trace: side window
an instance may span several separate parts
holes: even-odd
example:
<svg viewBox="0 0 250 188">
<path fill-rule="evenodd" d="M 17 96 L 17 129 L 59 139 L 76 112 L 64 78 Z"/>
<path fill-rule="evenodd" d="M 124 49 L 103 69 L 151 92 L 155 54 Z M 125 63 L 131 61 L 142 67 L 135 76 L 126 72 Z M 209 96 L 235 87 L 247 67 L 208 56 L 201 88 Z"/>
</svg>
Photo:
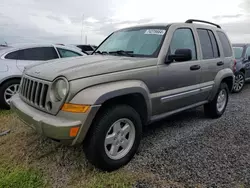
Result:
<svg viewBox="0 0 250 188">
<path fill-rule="evenodd" d="M 245 52 L 247 59 L 250 55 L 250 45 L 248 48 L 247 46 L 246 52 L 246 54 Z"/>
<path fill-rule="evenodd" d="M 208 30 L 209 35 L 212 43 L 213 51 L 214 58 L 216 58 L 220 57 L 220 52 L 219 51 L 218 44 L 215 37 L 213 32 L 210 30 Z"/>
<path fill-rule="evenodd" d="M 60 48 L 57 48 L 57 49 L 59 53 L 62 58 L 71 57 L 78 56 L 82 56 L 82 55 L 72 51 Z"/>
<path fill-rule="evenodd" d="M 16 52 L 11 52 L 5 56 L 5 59 L 14 59 L 14 60 L 18 59 L 18 52 L 20 51 L 14 51 Z"/>
<path fill-rule="evenodd" d="M 178 29 L 174 32 L 172 40 L 170 46 L 170 53 L 173 54 L 174 54 L 177 49 L 190 49 L 192 52 L 192 60 L 196 60 L 197 58 L 196 52 L 196 48 L 193 34 L 191 30 L 192 29 L 186 28 L 182 28 Z"/>
<path fill-rule="evenodd" d="M 224 33 L 220 31 L 217 31 L 217 33 L 222 44 L 222 46 L 225 58 L 226 57 L 231 57 L 232 55 L 232 49 L 230 43 L 228 39 Z"/>
<path fill-rule="evenodd" d="M 210 37 L 208 33 L 208 30 L 204 29 L 197 29 L 198 34 L 200 41 L 202 51 L 203 59 L 213 59 L 214 57 L 213 49 L 211 39 L 210 41 Z"/>
<path fill-rule="evenodd" d="M 36 48 L 32 48 L 21 50 L 20 51 L 19 60 L 25 60 L 40 61 L 44 61 L 58 58 L 58 56 L 54 48 L 52 47 L 34 47 Z"/>
</svg>

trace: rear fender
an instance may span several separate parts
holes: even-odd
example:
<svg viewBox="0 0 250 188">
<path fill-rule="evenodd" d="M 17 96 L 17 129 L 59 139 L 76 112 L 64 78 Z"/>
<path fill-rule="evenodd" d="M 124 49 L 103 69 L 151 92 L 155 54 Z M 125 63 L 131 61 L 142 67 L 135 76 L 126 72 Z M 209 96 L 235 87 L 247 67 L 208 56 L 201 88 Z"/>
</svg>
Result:
<svg viewBox="0 0 250 188">
<path fill-rule="evenodd" d="M 234 84 L 234 76 L 233 71 L 229 68 L 225 68 L 227 69 L 220 70 L 217 74 L 215 78 L 215 83 L 213 89 L 209 98 L 210 101 L 213 100 L 216 95 L 221 83 L 224 80 L 222 79 L 229 78 L 231 77 L 232 79 L 232 84 Z"/>
</svg>

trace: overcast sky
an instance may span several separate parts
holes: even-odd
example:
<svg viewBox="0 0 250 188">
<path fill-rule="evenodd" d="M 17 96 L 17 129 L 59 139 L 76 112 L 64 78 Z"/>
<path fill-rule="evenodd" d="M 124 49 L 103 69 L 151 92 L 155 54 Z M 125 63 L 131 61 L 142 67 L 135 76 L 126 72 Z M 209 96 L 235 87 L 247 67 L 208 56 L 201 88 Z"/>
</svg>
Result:
<svg viewBox="0 0 250 188">
<path fill-rule="evenodd" d="M 88 35 L 88 43 L 94 44 L 98 44 L 109 34 L 114 30 L 138 24 L 153 23 L 157 23 L 183 22 L 189 18 L 203 19 L 221 24 L 233 42 L 250 42 L 250 0 L 175 0 L 171 1 L 167 0 L 124 0 L 120 1 L 116 0 L 0 0 L 0 42 L 5 41 L 9 43 L 24 42 L 71 43 L 81 43 L 81 30 L 83 22 L 83 37 L 82 42 L 85 42 L 85 35 Z"/>
</svg>

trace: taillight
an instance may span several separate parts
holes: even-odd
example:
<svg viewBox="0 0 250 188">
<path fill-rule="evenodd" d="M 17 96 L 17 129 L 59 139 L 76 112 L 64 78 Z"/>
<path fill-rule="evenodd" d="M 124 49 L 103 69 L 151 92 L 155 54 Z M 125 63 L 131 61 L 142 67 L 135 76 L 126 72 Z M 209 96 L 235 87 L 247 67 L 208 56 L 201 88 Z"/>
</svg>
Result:
<svg viewBox="0 0 250 188">
<path fill-rule="evenodd" d="M 234 74 L 236 71 L 236 60 L 234 60 L 233 69 Z"/>
</svg>

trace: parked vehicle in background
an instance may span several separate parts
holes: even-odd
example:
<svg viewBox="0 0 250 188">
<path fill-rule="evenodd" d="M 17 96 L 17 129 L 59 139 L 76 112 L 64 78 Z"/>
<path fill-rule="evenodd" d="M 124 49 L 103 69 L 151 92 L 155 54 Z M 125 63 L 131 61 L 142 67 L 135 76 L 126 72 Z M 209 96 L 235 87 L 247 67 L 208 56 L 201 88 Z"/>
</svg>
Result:
<svg viewBox="0 0 250 188">
<path fill-rule="evenodd" d="M 76 46 L 82 50 L 82 51 L 87 53 L 90 54 L 98 47 L 94 45 L 90 45 L 76 44 L 78 45 L 74 45 Z"/>
<path fill-rule="evenodd" d="M 69 44 L 58 44 L 60 45 L 69 47 L 74 49 L 78 51 L 80 51 L 86 55 L 88 55 L 90 54 L 84 51 L 80 48 L 75 45 Z"/>
<path fill-rule="evenodd" d="M 233 87 L 233 92 L 237 93 L 239 92 L 243 89 L 245 82 L 250 80 L 250 44 L 233 44 L 234 53 L 236 61 L 235 80 L 234 89 Z"/>
<path fill-rule="evenodd" d="M 9 109 L 9 103 L 10 99 L 18 90 L 21 77 L 23 71 L 25 66 L 27 66 L 41 62 L 53 59 L 71 57 L 77 56 L 81 56 L 85 55 L 81 51 L 71 48 L 59 45 L 29 44 L 15 44 L 17 45 L 5 46 L 0 47 L 0 108 Z"/>
<path fill-rule="evenodd" d="M 204 105 L 204 110 L 206 115 L 213 118 L 219 118 L 225 111 L 228 101 L 228 96 L 233 87 L 234 81 L 234 58 L 231 43 L 221 27 L 213 23 L 196 20 L 188 20 L 184 23 L 140 26 L 118 30 L 105 39 L 92 55 L 85 58 L 65 60 L 61 62 L 60 66 L 52 61 L 48 63 L 34 66 L 24 72 L 21 85 L 20 92 L 11 98 L 11 106 L 21 119 L 40 133 L 55 140 L 73 145 L 83 143 L 87 159 L 98 168 L 109 171 L 115 170 L 128 163 L 137 151 L 141 138 L 143 126 L 153 122 L 188 109 Z M 207 24 L 194 24 L 193 22 L 204 22 Z"/>
</svg>

